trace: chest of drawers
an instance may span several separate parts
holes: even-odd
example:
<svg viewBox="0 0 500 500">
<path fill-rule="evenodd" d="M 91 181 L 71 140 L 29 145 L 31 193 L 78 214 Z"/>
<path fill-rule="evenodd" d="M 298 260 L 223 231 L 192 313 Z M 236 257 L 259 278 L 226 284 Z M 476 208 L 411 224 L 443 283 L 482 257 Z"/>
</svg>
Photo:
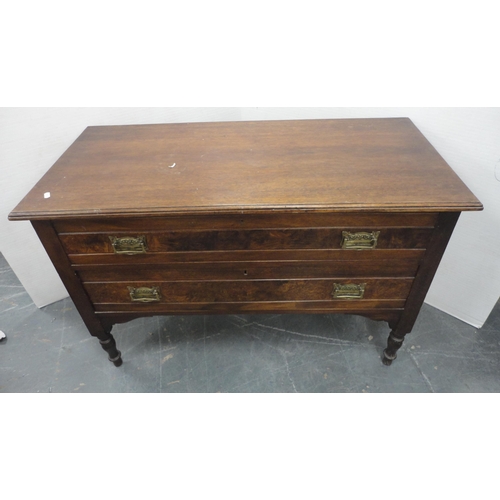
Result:
<svg viewBox="0 0 500 500">
<path fill-rule="evenodd" d="M 482 209 L 481 205 L 408 118 L 393 119 L 323 120 L 179 124 L 98 127 L 88 127 L 8 217 L 12 220 L 30 220 L 91 334 L 98 338 L 116 367 L 123 363 L 111 331 L 113 325 L 143 316 L 171 314 L 290 313 L 350 313 L 388 322 L 391 331 L 382 361 L 389 366 L 414 323 L 461 211 Z"/>
</svg>

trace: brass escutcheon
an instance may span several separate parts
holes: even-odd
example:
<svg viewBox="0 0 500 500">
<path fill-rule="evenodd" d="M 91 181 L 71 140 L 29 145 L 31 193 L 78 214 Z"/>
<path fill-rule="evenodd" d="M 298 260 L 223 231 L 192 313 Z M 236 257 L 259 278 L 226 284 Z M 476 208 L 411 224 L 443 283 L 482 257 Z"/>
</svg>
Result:
<svg viewBox="0 0 500 500">
<path fill-rule="evenodd" d="M 360 284 L 340 284 L 334 283 L 334 289 L 332 295 L 334 299 L 362 299 L 365 291 L 366 283 Z"/>
<path fill-rule="evenodd" d="M 160 287 L 152 287 L 150 288 L 146 287 L 142 287 L 134 288 L 136 287 L 127 286 L 130 293 L 131 300 L 134 302 L 141 302 L 145 303 L 154 302 L 159 302 L 161 298 Z"/>
<path fill-rule="evenodd" d="M 376 248 L 380 231 L 366 232 L 361 232 L 353 233 L 346 231 L 342 231 L 342 237 L 341 248 L 346 249 L 372 249 Z"/>
<path fill-rule="evenodd" d="M 109 236 L 113 249 L 116 254 L 133 255 L 147 252 L 146 236 L 130 237 L 121 237 Z"/>
</svg>

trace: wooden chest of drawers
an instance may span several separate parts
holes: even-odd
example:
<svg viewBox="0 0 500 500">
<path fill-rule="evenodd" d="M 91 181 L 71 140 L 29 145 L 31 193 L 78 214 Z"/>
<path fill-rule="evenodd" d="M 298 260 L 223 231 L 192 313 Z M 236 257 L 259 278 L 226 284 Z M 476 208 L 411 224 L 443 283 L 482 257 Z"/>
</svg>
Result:
<svg viewBox="0 0 500 500">
<path fill-rule="evenodd" d="M 267 312 L 278 313 L 350 313 L 388 322 L 392 330 L 382 361 L 390 365 L 406 334 L 410 332 L 461 211 L 479 210 L 483 207 L 408 119 L 389 119 L 283 121 L 88 127 L 10 215 L 9 219 L 31 221 L 91 334 L 97 337 L 115 365 L 121 365 L 121 355 L 110 332 L 114 324 L 149 315 Z"/>
</svg>

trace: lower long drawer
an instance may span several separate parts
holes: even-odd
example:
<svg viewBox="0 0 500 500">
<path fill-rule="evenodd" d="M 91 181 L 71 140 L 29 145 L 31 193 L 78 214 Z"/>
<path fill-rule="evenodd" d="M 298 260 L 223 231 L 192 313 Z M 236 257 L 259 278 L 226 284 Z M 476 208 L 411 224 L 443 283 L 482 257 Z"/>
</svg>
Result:
<svg viewBox="0 0 500 500">
<path fill-rule="evenodd" d="M 85 288 L 97 310 L 106 310 L 106 304 L 120 304 L 133 306 L 133 310 L 172 303 L 215 303 L 325 301 L 329 303 L 354 304 L 356 308 L 361 304 L 379 307 L 395 308 L 403 306 L 412 284 L 413 278 L 388 278 L 366 279 L 276 280 L 218 281 L 195 282 L 191 281 L 154 282 L 96 282 L 84 283 Z"/>
</svg>

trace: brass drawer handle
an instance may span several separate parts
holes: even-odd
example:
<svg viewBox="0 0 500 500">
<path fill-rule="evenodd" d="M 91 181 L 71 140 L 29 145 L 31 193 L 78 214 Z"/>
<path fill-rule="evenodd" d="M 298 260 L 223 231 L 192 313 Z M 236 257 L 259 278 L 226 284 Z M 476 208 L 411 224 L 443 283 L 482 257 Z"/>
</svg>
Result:
<svg viewBox="0 0 500 500">
<path fill-rule="evenodd" d="M 150 287 L 152 288 L 144 287 L 140 287 L 136 288 L 128 286 L 128 289 L 130 293 L 131 300 L 134 302 L 141 302 L 145 303 L 154 302 L 159 302 L 161 298 L 160 287 Z"/>
<path fill-rule="evenodd" d="M 334 283 L 334 289 L 332 295 L 334 299 L 362 299 L 365 291 L 366 283 L 360 284 L 340 284 Z"/>
<path fill-rule="evenodd" d="M 131 237 L 121 237 L 109 236 L 114 252 L 117 254 L 133 255 L 137 254 L 146 253 L 147 249 L 146 238 L 145 236 Z"/>
<path fill-rule="evenodd" d="M 341 248 L 346 249 L 372 249 L 376 248 L 380 231 L 351 233 L 347 231 L 342 231 L 342 237 Z"/>
</svg>

